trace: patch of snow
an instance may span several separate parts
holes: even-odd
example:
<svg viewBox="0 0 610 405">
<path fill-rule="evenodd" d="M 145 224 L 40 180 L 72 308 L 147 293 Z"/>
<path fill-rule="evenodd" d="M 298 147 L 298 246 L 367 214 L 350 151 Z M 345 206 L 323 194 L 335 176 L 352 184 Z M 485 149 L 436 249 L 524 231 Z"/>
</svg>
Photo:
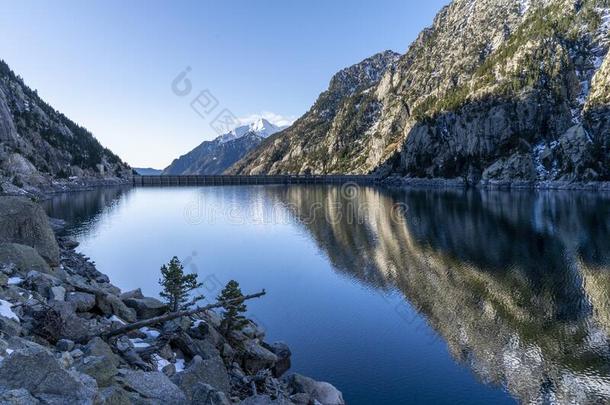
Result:
<svg viewBox="0 0 610 405">
<path fill-rule="evenodd" d="M 176 372 L 179 372 L 184 371 L 185 365 L 185 360 L 181 358 L 177 358 L 175 364 Z"/>
<path fill-rule="evenodd" d="M 112 317 L 107 318 L 112 321 L 117 322 L 124 325 L 126 324 L 126 322 L 122 320 L 122 319 L 115 315 L 110 316 Z"/>
<path fill-rule="evenodd" d="M 521 16 L 525 15 L 529 9 L 531 4 L 531 0 L 519 0 L 519 12 Z"/>
<path fill-rule="evenodd" d="M 162 371 L 163 368 L 170 364 L 170 362 L 157 354 L 155 354 L 151 357 L 156 361 L 157 365 L 157 369 L 158 371 Z"/>
<path fill-rule="evenodd" d="M 13 312 L 11 308 L 11 304 L 7 301 L 0 299 L 0 316 L 15 320 L 15 321 L 19 322 L 19 319 L 17 315 Z"/>
<path fill-rule="evenodd" d="M 137 338 L 135 339 L 130 339 L 135 348 L 143 348 L 150 347 L 150 344 L 146 342 L 145 342 L 141 339 Z"/>
<path fill-rule="evenodd" d="M 5 350 L 8 355 L 12 354 L 14 351 L 13 349 L 8 348 Z"/>
<path fill-rule="evenodd" d="M 546 142 L 542 141 L 534 146 L 533 151 L 533 158 L 538 180 L 544 180 L 548 179 L 553 178 L 557 175 L 557 162 L 555 161 L 552 162 L 552 167 L 550 171 L 546 168 L 542 162 L 542 156 L 545 151 L 549 148 L 553 150 L 560 144 L 556 141 L 552 141 L 547 147 Z"/>
<path fill-rule="evenodd" d="M 160 336 L 160 332 L 151 328 L 147 327 L 143 327 L 139 330 L 143 333 L 149 338 L 153 338 L 154 339 Z"/>
<path fill-rule="evenodd" d="M 21 277 L 12 277 L 8 279 L 8 285 L 17 285 L 24 281 L 23 280 Z"/>
</svg>

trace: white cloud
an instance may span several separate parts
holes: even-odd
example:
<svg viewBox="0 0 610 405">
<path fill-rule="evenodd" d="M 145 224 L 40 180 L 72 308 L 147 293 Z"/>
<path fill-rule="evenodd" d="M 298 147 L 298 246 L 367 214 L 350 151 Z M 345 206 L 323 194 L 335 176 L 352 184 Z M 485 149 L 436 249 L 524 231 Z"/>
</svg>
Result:
<svg viewBox="0 0 610 405">
<path fill-rule="evenodd" d="M 274 113 L 274 112 L 265 111 L 259 114 L 251 114 L 247 116 L 238 118 L 242 124 L 248 124 L 253 122 L 260 118 L 263 118 L 275 125 L 280 126 L 288 126 L 292 124 L 298 117 L 292 116 L 286 116 Z"/>
</svg>

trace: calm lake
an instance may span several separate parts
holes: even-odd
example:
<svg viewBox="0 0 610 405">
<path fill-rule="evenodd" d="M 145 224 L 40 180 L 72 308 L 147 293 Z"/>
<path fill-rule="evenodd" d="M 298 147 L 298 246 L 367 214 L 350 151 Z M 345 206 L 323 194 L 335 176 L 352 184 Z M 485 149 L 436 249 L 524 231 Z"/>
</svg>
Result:
<svg viewBox="0 0 610 405">
<path fill-rule="evenodd" d="M 399 191 L 353 186 L 227 186 L 223 187 L 108 189 L 61 195 L 46 203 L 49 215 L 70 221 L 66 232 L 81 243 L 79 250 L 88 256 L 124 291 L 140 287 L 147 295 L 158 296 L 159 267 L 176 255 L 204 282 L 201 293 L 213 300 L 229 279 L 239 280 L 245 294 L 266 288 L 268 296 L 248 303 L 249 315 L 266 329 L 269 341 L 287 341 L 293 352 L 293 370 L 335 384 L 350 405 L 425 403 L 476 404 L 528 402 L 547 403 L 608 403 L 610 396 L 610 195 L 552 192 Z"/>
</svg>

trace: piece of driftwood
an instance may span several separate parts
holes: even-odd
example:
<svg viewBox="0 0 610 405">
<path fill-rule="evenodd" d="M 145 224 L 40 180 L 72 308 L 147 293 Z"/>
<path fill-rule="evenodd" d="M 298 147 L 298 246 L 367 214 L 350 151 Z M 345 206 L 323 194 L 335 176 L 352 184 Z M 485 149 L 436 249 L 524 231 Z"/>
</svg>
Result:
<svg viewBox="0 0 610 405">
<path fill-rule="evenodd" d="M 108 331 L 102 333 L 98 336 L 106 340 L 112 337 L 124 334 L 136 329 L 161 323 L 174 319 L 186 316 L 191 316 L 199 313 L 208 310 L 232 304 L 238 304 L 244 301 L 260 297 L 265 295 L 267 291 L 263 290 L 261 292 L 229 300 L 222 301 L 193 309 L 170 313 L 156 317 L 124 325 L 124 326 Z"/>
</svg>

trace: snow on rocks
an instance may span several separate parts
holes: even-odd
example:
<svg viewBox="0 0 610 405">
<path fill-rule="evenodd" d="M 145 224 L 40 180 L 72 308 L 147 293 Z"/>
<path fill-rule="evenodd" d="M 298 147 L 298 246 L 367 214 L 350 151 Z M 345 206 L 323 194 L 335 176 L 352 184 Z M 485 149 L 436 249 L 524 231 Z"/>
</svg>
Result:
<svg viewBox="0 0 610 405">
<path fill-rule="evenodd" d="M 0 316 L 2 316 L 6 318 L 12 319 L 18 322 L 20 321 L 18 316 L 13 312 L 11 303 L 5 300 L 0 299 Z"/>
</svg>

